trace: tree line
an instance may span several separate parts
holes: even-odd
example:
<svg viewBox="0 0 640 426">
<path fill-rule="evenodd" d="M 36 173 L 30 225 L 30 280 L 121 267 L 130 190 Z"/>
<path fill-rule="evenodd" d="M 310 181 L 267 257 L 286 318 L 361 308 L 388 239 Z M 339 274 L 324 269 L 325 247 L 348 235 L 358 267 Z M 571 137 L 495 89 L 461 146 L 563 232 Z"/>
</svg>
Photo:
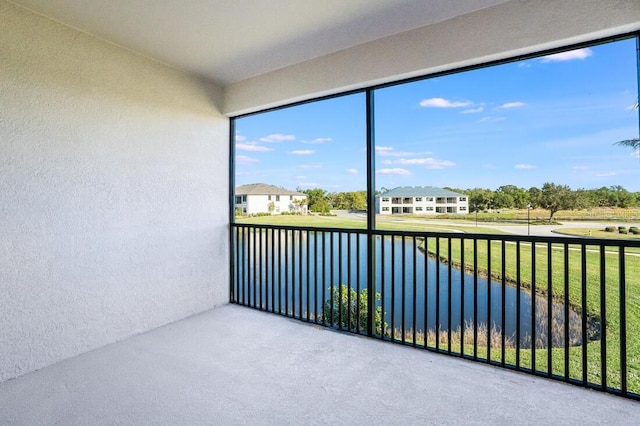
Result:
<svg viewBox="0 0 640 426">
<path fill-rule="evenodd" d="M 550 221 L 557 211 L 564 210 L 590 209 L 600 207 L 613 207 L 624 208 L 635 207 L 640 204 L 640 192 L 633 193 L 618 185 L 593 189 L 581 189 L 573 190 L 568 186 L 548 182 L 543 184 L 541 188 L 533 187 L 527 189 L 511 185 L 502 185 L 494 191 L 483 188 L 475 188 L 463 190 L 454 188 L 445 188 L 468 195 L 470 212 L 479 211 L 487 211 L 497 209 L 509 209 L 542 208 L 550 211 Z"/>
<path fill-rule="evenodd" d="M 602 207 L 611 207 L 626 208 L 640 206 L 640 192 L 631 192 L 619 185 L 594 189 L 582 189 L 572 190 L 569 186 L 548 182 L 543 184 L 541 188 L 533 187 L 527 189 L 513 185 L 503 185 L 494 190 L 483 188 L 464 189 L 447 187 L 445 189 L 467 195 L 469 204 L 469 212 L 498 210 L 499 209 L 515 209 L 538 208 L 549 210 L 551 220 L 556 212 L 563 210 L 572 210 Z M 331 209 L 350 210 L 365 210 L 367 206 L 367 191 L 337 192 L 329 192 L 320 188 L 307 189 L 303 190 L 298 188 L 299 192 L 306 194 L 308 207 L 311 212 L 328 213 Z"/>
<path fill-rule="evenodd" d="M 309 189 L 303 190 L 299 188 L 296 190 L 307 195 L 307 203 L 309 211 L 320 213 L 329 213 L 331 209 L 344 210 L 365 210 L 367 207 L 367 191 L 337 192 L 329 192 L 319 188 Z"/>
</svg>

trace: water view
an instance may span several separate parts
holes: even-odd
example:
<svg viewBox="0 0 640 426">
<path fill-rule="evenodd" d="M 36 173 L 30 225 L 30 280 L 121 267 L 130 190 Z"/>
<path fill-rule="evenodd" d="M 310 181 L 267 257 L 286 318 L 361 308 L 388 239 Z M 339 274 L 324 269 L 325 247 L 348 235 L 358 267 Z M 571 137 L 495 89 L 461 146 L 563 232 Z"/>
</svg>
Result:
<svg viewBox="0 0 640 426">
<path fill-rule="evenodd" d="M 535 314 L 532 314 L 532 294 L 524 289 L 520 289 L 518 310 L 518 291 L 516 287 L 457 269 L 424 254 L 420 247 L 421 239 L 394 237 L 375 237 L 375 256 L 377 305 L 382 307 L 385 333 L 398 339 L 413 332 L 447 333 L 449 328 L 454 332 L 465 326 L 465 333 L 473 333 L 474 325 L 495 336 L 504 330 L 507 342 L 516 343 L 519 322 L 521 348 L 531 347 L 532 324 L 535 324 L 537 347 L 547 347 L 548 325 L 548 299 L 538 294 L 535 298 Z M 358 316 L 363 303 L 359 305 L 355 296 L 367 287 L 367 237 L 363 234 L 353 233 L 292 231 L 266 232 L 245 235 L 239 239 L 239 253 L 245 253 L 245 244 L 255 268 L 240 269 L 238 277 L 241 284 L 251 280 L 257 282 L 255 293 L 247 292 L 243 284 L 237 290 L 238 296 L 266 309 L 279 308 L 296 316 L 314 318 L 330 314 L 332 288 L 336 296 L 340 285 L 346 285 L 354 291 L 349 295 L 345 294 L 343 304 L 352 306 L 349 316 Z M 552 346 L 564 345 L 565 308 L 561 303 L 552 302 Z M 581 316 L 569 309 L 570 344 L 579 344 Z M 250 260 L 240 257 L 239 265 Z M 344 317 L 342 324 L 349 324 Z"/>
</svg>

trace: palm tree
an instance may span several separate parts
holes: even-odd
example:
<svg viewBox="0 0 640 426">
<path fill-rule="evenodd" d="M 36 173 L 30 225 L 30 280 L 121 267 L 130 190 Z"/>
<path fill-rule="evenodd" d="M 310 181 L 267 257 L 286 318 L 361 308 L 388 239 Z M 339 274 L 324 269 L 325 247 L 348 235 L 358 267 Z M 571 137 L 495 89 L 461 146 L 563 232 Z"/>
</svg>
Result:
<svg viewBox="0 0 640 426">
<path fill-rule="evenodd" d="M 640 160 L 640 139 L 638 138 L 633 138 L 631 139 L 623 140 L 615 143 L 615 145 L 621 146 L 625 147 L 630 148 L 634 151 L 639 151 L 639 153 L 638 157 Z M 635 105 L 633 105 L 632 109 L 638 109 L 639 105 L 639 104 L 637 101 Z"/>
<path fill-rule="evenodd" d="M 637 138 L 633 139 L 624 140 L 614 143 L 617 145 L 631 148 L 634 150 L 640 150 L 640 138 Z"/>
<path fill-rule="evenodd" d="M 634 151 L 637 151 L 639 160 L 640 162 L 640 139 L 636 138 L 635 139 L 631 139 L 620 141 L 615 143 L 615 145 L 617 145 L 630 148 Z"/>
</svg>

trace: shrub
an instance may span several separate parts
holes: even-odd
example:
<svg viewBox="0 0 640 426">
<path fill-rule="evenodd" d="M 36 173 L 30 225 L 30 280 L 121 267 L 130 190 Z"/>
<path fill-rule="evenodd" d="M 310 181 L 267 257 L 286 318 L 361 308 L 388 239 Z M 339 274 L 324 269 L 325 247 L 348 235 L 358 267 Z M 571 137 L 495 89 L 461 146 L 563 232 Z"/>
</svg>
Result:
<svg viewBox="0 0 640 426">
<path fill-rule="evenodd" d="M 635 235 L 640 235 L 640 229 L 637 228 L 632 230 L 630 228 L 630 231 L 631 233 Z"/>
<path fill-rule="evenodd" d="M 338 325 L 339 327 L 366 332 L 368 331 L 368 291 L 366 288 L 361 290 L 359 294 L 353 289 L 344 284 L 342 284 L 334 289 L 331 300 L 325 302 L 323 313 L 323 321 L 331 321 L 333 318 L 333 325 Z M 374 310 L 374 318 L 375 334 L 381 335 L 388 325 L 383 322 L 383 312 L 381 306 L 376 306 Z M 375 300 L 378 301 L 382 298 L 379 293 L 375 293 Z"/>
<path fill-rule="evenodd" d="M 633 232 L 638 230 L 639 228 L 635 226 L 631 226 L 630 228 L 629 226 L 629 231 L 633 233 Z"/>
<path fill-rule="evenodd" d="M 627 229 L 623 227 L 622 229 L 619 229 L 619 233 L 622 234 L 628 234 L 628 233 Z"/>
<path fill-rule="evenodd" d="M 621 232 L 624 230 L 625 232 L 627 228 L 624 226 L 618 226 L 618 231 Z"/>
<path fill-rule="evenodd" d="M 606 232 L 615 232 L 616 228 L 613 226 L 608 226 L 603 230 Z"/>
</svg>

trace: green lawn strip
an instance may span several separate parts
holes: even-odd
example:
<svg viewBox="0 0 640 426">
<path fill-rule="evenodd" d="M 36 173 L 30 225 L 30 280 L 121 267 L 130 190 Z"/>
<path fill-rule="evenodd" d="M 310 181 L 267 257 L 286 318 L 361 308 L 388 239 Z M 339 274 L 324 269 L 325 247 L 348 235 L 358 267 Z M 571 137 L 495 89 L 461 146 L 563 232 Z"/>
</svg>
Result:
<svg viewBox="0 0 640 426">
<path fill-rule="evenodd" d="M 366 220 L 362 218 L 355 218 L 339 216 L 287 215 L 274 215 L 272 216 L 262 216 L 242 218 L 237 218 L 236 223 L 241 224 L 272 225 L 310 227 L 328 227 L 352 229 L 362 229 L 366 228 Z M 493 234 L 506 234 L 503 232 L 490 228 L 486 228 L 471 226 L 460 226 L 456 224 L 448 224 L 438 225 L 405 221 L 385 221 L 378 221 L 378 229 L 383 230 L 418 231 L 419 232 L 455 232 Z"/>
<path fill-rule="evenodd" d="M 620 364 L 619 274 L 617 253 L 606 253 L 605 258 L 605 286 L 607 346 L 607 377 L 609 386 L 620 386 L 620 375 L 618 371 Z M 640 332 L 640 259 L 636 256 L 626 256 L 627 340 L 628 387 L 640 392 L 640 340 L 636 338 Z M 587 251 L 586 256 L 586 300 L 587 316 L 597 322 L 600 316 L 600 254 Z M 568 250 L 569 289 L 568 296 L 570 306 L 579 312 L 581 304 L 582 282 L 581 259 L 582 254 L 580 250 Z M 564 248 L 552 247 L 552 278 L 551 282 L 553 298 L 557 302 L 564 302 Z M 547 247 L 538 245 L 536 247 L 536 292 L 544 296 L 548 293 L 547 276 Z M 520 243 L 520 283 L 522 288 L 531 289 L 532 256 L 530 243 Z M 600 379 L 600 341 L 592 341 L 587 345 L 588 361 L 588 380 L 598 383 Z M 516 244 L 505 244 L 505 281 L 512 285 L 517 282 Z M 491 277 L 497 281 L 501 281 L 502 255 L 501 242 L 492 242 L 491 263 Z M 487 267 L 488 253 L 486 241 L 479 241 L 477 245 L 477 269 L 479 274 L 487 276 L 489 272 Z M 581 378 L 581 347 L 570 349 L 570 374 L 574 376 L 574 369 L 578 372 L 577 376 Z M 460 261 L 461 257 L 460 240 L 453 239 L 452 244 L 451 262 L 454 267 L 461 268 Z M 469 270 L 473 259 L 473 244 L 468 242 L 465 245 L 465 269 Z M 449 257 L 447 239 L 440 236 L 439 256 L 442 260 L 447 261 Z M 428 249 L 431 255 L 435 255 L 436 237 L 428 239 Z M 554 374 L 564 374 L 564 367 L 562 363 L 558 364 L 554 361 Z"/>
<path fill-rule="evenodd" d="M 336 216 L 291 215 L 273 215 L 271 216 L 264 216 L 241 218 L 236 218 L 236 223 L 241 224 L 272 225 L 310 227 L 330 227 L 352 229 L 365 229 L 367 224 L 366 219 Z"/>
<path fill-rule="evenodd" d="M 505 232 L 491 228 L 487 228 L 471 226 L 463 226 L 455 224 L 446 224 L 440 225 L 423 223 L 403 222 L 393 222 L 381 221 L 377 223 L 377 229 L 382 230 L 401 230 L 423 232 L 458 232 L 472 234 L 478 234 L 505 235 Z"/>
<path fill-rule="evenodd" d="M 602 229 L 586 228 L 562 228 L 554 231 L 555 233 L 567 235 L 586 237 L 601 238 L 607 239 L 628 240 L 640 240 L 640 235 L 635 235 L 630 233 L 626 234 L 622 234 L 617 231 L 613 232 L 606 232 Z"/>
<path fill-rule="evenodd" d="M 592 238 L 634 241 L 640 241 L 640 235 L 628 234 L 621 234 L 617 232 L 604 232 L 606 231 L 590 228 L 560 228 L 553 231 L 558 234 Z M 632 247 L 624 249 L 629 253 L 640 253 L 640 248 Z"/>
</svg>

